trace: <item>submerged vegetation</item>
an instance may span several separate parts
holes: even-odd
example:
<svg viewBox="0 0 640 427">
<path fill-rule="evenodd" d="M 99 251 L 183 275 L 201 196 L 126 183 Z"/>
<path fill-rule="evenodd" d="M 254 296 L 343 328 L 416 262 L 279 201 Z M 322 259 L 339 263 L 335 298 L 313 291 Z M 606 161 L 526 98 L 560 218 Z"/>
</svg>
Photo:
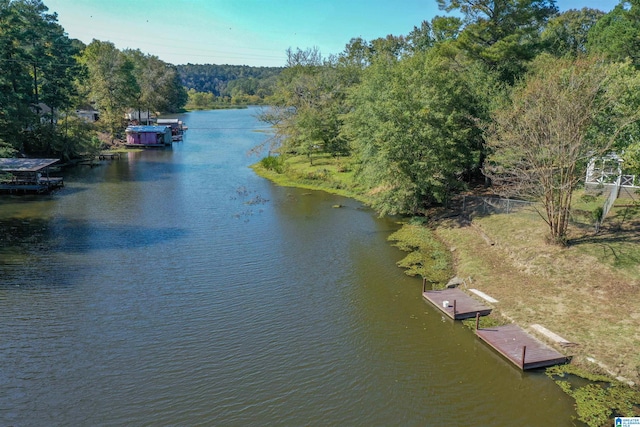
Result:
<svg viewBox="0 0 640 427">
<path fill-rule="evenodd" d="M 551 378 L 569 395 L 576 400 L 577 419 L 591 426 L 606 426 L 613 417 L 640 417 L 640 409 L 637 404 L 640 400 L 640 392 L 626 384 L 612 379 L 607 375 L 589 373 L 572 365 L 566 365 L 549 368 L 546 374 Z"/>
</svg>

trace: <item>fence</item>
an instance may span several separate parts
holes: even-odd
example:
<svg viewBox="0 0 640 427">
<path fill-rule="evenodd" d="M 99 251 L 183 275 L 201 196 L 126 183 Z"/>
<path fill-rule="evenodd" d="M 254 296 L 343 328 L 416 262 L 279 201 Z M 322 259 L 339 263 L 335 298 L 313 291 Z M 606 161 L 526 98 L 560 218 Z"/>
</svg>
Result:
<svg viewBox="0 0 640 427">
<path fill-rule="evenodd" d="M 483 215 L 518 212 L 527 209 L 533 210 L 535 203 L 526 201 L 495 197 L 464 196 L 463 201 L 463 212 L 468 214 Z"/>
<path fill-rule="evenodd" d="M 640 187 L 640 180 L 636 175 L 621 175 L 621 180 L 620 184 L 621 186 L 632 187 Z"/>
</svg>

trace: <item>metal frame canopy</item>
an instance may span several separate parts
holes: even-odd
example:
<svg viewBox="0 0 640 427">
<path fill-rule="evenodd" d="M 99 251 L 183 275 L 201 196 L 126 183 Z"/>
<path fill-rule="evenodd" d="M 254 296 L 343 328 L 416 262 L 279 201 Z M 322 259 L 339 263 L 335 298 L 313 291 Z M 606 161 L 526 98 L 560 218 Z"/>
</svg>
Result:
<svg viewBox="0 0 640 427">
<path fill-rule="evenodd" d="M 37 172 L 58 162 L 60 159 L 24 158 L 0 158 L 0 171 L 9 173 L 18 172 Z"/>
</svg>

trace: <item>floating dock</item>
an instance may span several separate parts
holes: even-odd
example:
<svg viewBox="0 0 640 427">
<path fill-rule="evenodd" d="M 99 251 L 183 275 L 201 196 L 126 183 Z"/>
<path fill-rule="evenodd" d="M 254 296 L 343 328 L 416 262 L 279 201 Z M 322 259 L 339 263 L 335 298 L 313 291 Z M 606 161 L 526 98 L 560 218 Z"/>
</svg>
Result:
<svg viewBox="0 0 640 427">
<path fill-rule="evenodd" d="M 553 349 L 529 334 L 519 326 L 513 324 L 476 330 L 476 335 L 515 365 L 524 371 L 525 370 L 533 369 L 567 363 L 570 361 L 570 357 L 564 355 Z"/>
<path fill-rule="evenodd" d="M 492 309 L 485 305 L 458 289 L 454 288 L 451 289 L 423 291 L 423 298 L 431 303 L 453 320 L 458 320 L 476 317 L 477 314 L 484 316 L 490 314 Z"/>
</svg>

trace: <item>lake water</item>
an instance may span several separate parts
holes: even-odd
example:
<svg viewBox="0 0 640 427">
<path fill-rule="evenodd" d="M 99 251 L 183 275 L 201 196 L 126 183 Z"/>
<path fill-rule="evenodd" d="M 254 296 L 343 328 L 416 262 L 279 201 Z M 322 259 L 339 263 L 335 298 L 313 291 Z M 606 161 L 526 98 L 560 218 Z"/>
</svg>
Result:
<svg viewBox="0 0 640 427">
<path fill-rule="evenodd" d="M 0 196 L 0 426 L 196 426 L 313 425 L 332 426 L 570 426 L 574 413 L 571 400 L 541 372 L 523 374 L 474 337 L 473 332 L 444 318 L 420 298 L 421 280 L 407 277 L 395 264 L 403 255 L 385 240 L 398 227 L 392 218 L 380 218 L 356 201 L 319 192 L 279 187 L 255 175 L 247 166 L 259 160 L 246 153 L 267 137 L 263 127 L 255 118 L 256 109 L 192 112 L 181 117 L 190 126 L 184 141 L 166 150 L 148 150 L 93 168 L 81 167 L 65 172 L 65 188 L 48 196 Z"/>
</svg>

